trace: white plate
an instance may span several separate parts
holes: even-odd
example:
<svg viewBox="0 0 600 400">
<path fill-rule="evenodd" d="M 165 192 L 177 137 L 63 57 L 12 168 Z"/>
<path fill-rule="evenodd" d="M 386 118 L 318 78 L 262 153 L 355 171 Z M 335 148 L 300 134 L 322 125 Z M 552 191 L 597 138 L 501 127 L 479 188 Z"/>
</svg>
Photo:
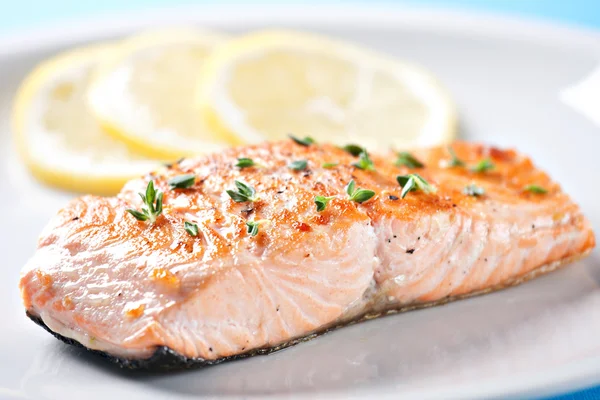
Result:
<svg viewBox="0 0 600 400">
<path fill-rule="evenodd" d="M 71 195 L 41 187 L 29 177 L 16 157 L 9 133 L 8 118 L 13 92 L 25 73 L 44 57 L 74 44 L 112 37 L 146 26 L 191 22 L 236 32 L 263 27 L 284 26 L 318 31 L 360 42 L 370 47 L 420 63 L 438 75 L 454 95 L 460 107 L 464 137 L 514 147 L 529 154 L 573 195 L 600 233 L 600 208 L 598 184 L 600 129 L 596 126 L 600 88 L 590 81 L 574 90 L 568 90 L 592 74 L 600 59 L 600 37 L 598 33 L 480 15 L 410 9 L 342 7 L 288 8 L 271 5 L 263 7 L 198 8 L 83 22 L 0 39 L 0 205 L 2 270 L 0 277 L 0 302 L 3 311 L 0 335 L 0 398 L 71 399 L 180 399 L 194 397 L 285 396 L 371 397 L 458 398 L 516 395 L 546 395 L 600 382 L 600 255 L 595 251 L 589 259 L 516 288 L 444 306 L 393 316 L 352 326 L 275 354 L 177 374 L 149 375 L 118 370 L 105 362 L 59 342 L 25 318 L 17 287 L 19 269 L 34 250 L 36 237 L 47 220 Z"/>
</svg>

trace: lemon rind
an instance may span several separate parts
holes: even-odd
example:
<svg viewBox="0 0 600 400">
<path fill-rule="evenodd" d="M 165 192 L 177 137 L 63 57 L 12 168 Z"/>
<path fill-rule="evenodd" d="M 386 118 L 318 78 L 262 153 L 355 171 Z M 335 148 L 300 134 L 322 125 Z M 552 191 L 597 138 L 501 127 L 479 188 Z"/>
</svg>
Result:
<svg viewBox="0 0 600 400">
<path fill-rule="evenodd" d="M 427 88 L 429 94 L 439 102 L 437 109 L 440 114 L 439 118 L 442 122 L 434 131 L 419 135 L 419 140 L 411 144 L 411 147 L 435 145 L 452 142 L 458 133 L 458 121 L 457 112 L 451 97 L 440 82 L 433 75 L 419 67 L 409 63 L 397 61 L 393 58 L 353 44 L 309 33 L 281 30 L 265 30 L 234 38 L 220 46 L 208 59 L 200 77 L 196 99 L 196 105 L 209 127 L 220 135 L 238 137 L 240 141 L 251 143 L 264 142 L 264 136 L 245 124 L 237 117 L 230 121 L 226 116 L 235 114 L 239 115 L 243 114 L 218 91 L 222 87 L 230 69 L 237 61 L 274 48 L 293 46 L 294 49 L 332 53 L 356 61 L 361 60 L 369 65 L 383 69 L 394 75 L 410 75 L 419 80 L 422 88 Z"/>
<path fill-rule="evenodd" d="M 32 153 L 25 129 L 28 110 L 40 88 L 60 71 L 66 68 L 71 68 L 74 64 L 88 62 L 90 57 L 99 57 L 98 53 L 109 51 L 114 43 L 101 43 L 61 53 L 43 62 L 33 69 L 23 81 L 17 91 L 14 101 L 11 122 L 13 137 L 19 155 L 33 176 L 39 181 L 50 186 L 74 192 L 89 192 L 101 195 L 109 195 L 117 193 L 127 181 L 145 172 L 149 168 L 149 163 L 143 162 L 134 164 L 129 171 L 121 174 L 103 174 L 97 171 L 70 169 L 48 163 L 41 159 L 36 159 Z"/>
</svg>

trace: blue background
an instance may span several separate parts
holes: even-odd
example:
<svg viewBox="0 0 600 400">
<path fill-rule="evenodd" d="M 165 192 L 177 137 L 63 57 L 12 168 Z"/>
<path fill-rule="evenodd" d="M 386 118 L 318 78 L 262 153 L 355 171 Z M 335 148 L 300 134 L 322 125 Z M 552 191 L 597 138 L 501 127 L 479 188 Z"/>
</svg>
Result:
<svg viewBox="0 0 600 400">
<path fill-rule="evenodd" d="M 49 25 L 80 17 L 89 17 L 105 14 L 180 5 L 222 3 L 217 0 L 96 0 L 92 1 L 84 0 L 0 0 L 0 35 L 43 25 Z M 400 4 L 438 7 L 491 12 L 530 18 L 550 20 L 566 24 L 582 26 L 600 30 L 600 0 L 423 0 L 419 1 L 397 0 L 380 1 L 377 4 Z M 553 398 L 552 400 L 583 400 L 600 399 L 600 386 L 597 387 Z M 231 0 L 227 4 L 247 4 L 253 1 Z M 294 1 L 294 3 L 313 4 L 319 0 Z M 281 2 L 272 0 L 259 2 L 262 4 L 273 4 Z M 343 1 L 325 1 L 330 4 L 341 3 Z M 359 3 L 368 1 L 353 0 L 352 3 Z"/>
<path fill-rule="evenodd" d="M 82 16 L 88 16 L 141 9 L 158 8 L 180 5 L 224 3 L 218 0 L 0 0 L 0 33 L 28 28 L 41 24 L 45 25 Z M 401 4 L 450 8 L 467 9 L 517 15 L 532 18 L 538 18 L 553 20 L 564 23 L 581 25 L 600 29 L 600 0 L 420 0 L 362 0 L 338 1 L 332 0 L 305 0 L 293 2 L 302 4 L 327 3 L 356 3 Z M 258 2 L 251 0 L 225 0 L 227 4 L 246 4 Z M 260 0 L 261 4 L 274 4 L 282 2 L 275 0 Z"/>
</svg>

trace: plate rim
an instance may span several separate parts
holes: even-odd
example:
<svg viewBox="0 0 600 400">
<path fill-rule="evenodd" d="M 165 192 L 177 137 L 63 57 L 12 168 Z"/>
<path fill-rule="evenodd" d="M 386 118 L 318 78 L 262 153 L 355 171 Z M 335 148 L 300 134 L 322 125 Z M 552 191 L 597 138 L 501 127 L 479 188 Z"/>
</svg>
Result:
<svg viewBox="0 0 600 400">
<path fill-rule="evenodd" d="M 564 47 L 596 52 L 600 62 L 600 30 L 549 21 L 477 11 L 457 10 L 435 7 L 422 7 L 383 3 L 375 5 L 347 5 L 326 3 L 316 6 L 268 4 L 257 5 L 227 4 L 211 4 L 158 8 L 144 12 L 134 11 L 110 13 L 88 18 L 73 18 L 41 26 L 0 33 L 0 59 L 13 58 L 76 44 L 108 39 L 140 29 L 178 24 L 199 24 L 232 26 L 238 23 L 245 26 L 266 25 L 301 24 L 306 27 L 327 26 L 331 28 L 348 28 L 358 25 L 380 29 L 397 28 L 400 22 L 403 29 L 438 32 L 470 33 L 483 37 L 525 41 L 538 45 Z M 421 398 L 505 398 L 509 396 L 549 396 L 576 390 L 600 383 L 600 357 L 587 357 L 558 368 L 536 372 L 507 383 L 505 377 L 481 381 L 476 385 L 458 385 L 421 388 L 420 390 L 402 391 L 403 395 Z M 377 386 L 378 398 L 396 398 L 402 388 L 392 384 Z M 373 388 L 358 387 L 350 396 L 352 398 L 366 398 L 373 395 Z M 335 391 L 320 392 L 330 398 L 348 398 L 349 392 Z M 318 392 L 291 395 L 295 398 L 306 398 L 316 396 Z"/>
<path fill-rule="evenodd" d="M 472 33 L 516 40 L 527 40 L 535 43 L 556 46 L 578 47 L 600 51 L 600 30 L 553 21 L 479 11 L 460 10 L 437 7 L 425 7 L 379 3 L 375 5 L 350 4 L 352 5 L 331 4 L 326 0 L 325 4 L 313 6 L 266 4 L 252 6 L 237 4 L 212 4 L 156 8 L 151 10 L 104 13 L 98 16 L 79 18 L 69 18 L 33 28 L 28 27 L 6 32 L 0 32 L 0 57 L 11 56 L 82 42 L 96 41 L 122 35 L 135 30 L 180 24 L 209 24 L 221 23 L 227 25 L 235 23 L 266 25 L 270 24 L 276 26 L 284 24 L 299 23 L 305 26 L 322 26 L 325 22 L 329 27 L 338 28 L 351 27 L 357 24 L 377 28 L 397 28 L 400 22 L 404 28 Z M 332 14 L 336 15 L 336 19 L 331 19 Z"/>
</svg>

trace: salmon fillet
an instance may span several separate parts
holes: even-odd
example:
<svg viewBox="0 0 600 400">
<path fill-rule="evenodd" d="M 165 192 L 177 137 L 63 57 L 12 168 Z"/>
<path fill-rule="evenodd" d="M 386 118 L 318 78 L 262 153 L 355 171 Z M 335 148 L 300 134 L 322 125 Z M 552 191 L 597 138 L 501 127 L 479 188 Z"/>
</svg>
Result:
<svg viewBox="0 0 600 400">
<path fill-rule="evenodd" d="M 464 165 L 450 166 L 452 156 L 447 147 L 416 150 L 411 154 L 425 166 L 418 168 L 395 165 L 396 154 L 370 156 L 375 169 L 354 166 L 360 159 L 337 147 L 325 144 L 304 145 L 291 141 L 236 148 L 217 154 L 185 160 L 128 183 L 117 197 L 85 196 L 71 201 L 46 227 L 39 240 L 38 249 L 22 271 L 19 285 L 27 314 L 59 336 L 123 360 L 147 360 L 160 348 L 189 360 L 213 362 L 278 347 L 315 333 L 371 315 L 435 303 L 508 286 L 587 254 L 596 245 L 593 232 L 577 205 L 543 172 L 517 151 L 459 142 L 451 147 Z M 150 180 L 164 193 L 163 210 L 154 223 L 136 220 L 126 209 L 142 209 L 139 192 L 144 193 Z M 404 191 L 396 177 L 416 173 L 431 185 L 430 190 Z M 236 179 L 255 189 L 257 201 L 235 201 L 226 191 L 235 189 Z M 352 179 L 357 187 L 372 190 L 376 195 L 361 203 L 351 200 L 345 188 Z M 169 179 L 192 173 L 196 179 L 191 188 L 169 189 Z M 250 158 L 259 166 L 236 168 L 237 158 Z M 470 167 L 488 159 L 495 168 L 475 171 Z M 322 211 L 317 211 L 315 196 L 331 197 Z M 291 161 L 307 160 L 306 168 L 291 169 Z M 197 225 L 196 237 L 184 227 L 185 221 Z M 528 184 L 543 187 L 547 193 L 524 190 Z M 465 187 L 475 184 L 476 193 L 466 194 Z M 246 224 L 258 220 L 257 233 Z"/>
</svg>

